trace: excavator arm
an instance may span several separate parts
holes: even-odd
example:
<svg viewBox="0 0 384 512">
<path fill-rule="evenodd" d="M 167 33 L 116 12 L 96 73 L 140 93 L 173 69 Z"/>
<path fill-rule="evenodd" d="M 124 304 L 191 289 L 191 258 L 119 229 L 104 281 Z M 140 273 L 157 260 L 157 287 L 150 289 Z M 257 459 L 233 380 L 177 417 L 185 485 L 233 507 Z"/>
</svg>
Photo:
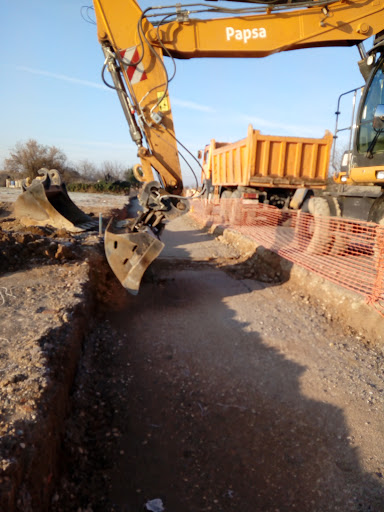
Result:
<svg viewBox="0 0 384 512">
<path fill-rule="evenodd" d="M 136 145 L 140 163 L 133 168 L 136 178 L 145 184 L 139 199 L 142 209 L 137 218 L 126 222 L 123 226 L 114 223 L 106 231 L 105 244 L 108 261 L 121 282 L 133 293 L 137 292 L 143 272 L 159 253 L 163 245 L 158 238 L 165 221 L 188 211 L 187 201 L 181 197 L 183 185 L 168 88 L 170 78 L 164 62 L 164 56 L 170 57 L 175 67 L 175 59 L 211 57 L 263 57 L 282 51 L 325 46 L 355 46 L 384 29 L 384 0 L 329 1 L 285 2 L 245 3 L 237 9 L 202 3 L 147 8 L 143 12 L 135 0 L 93 0 L 97 24 L 98 35 L 105 57 L 104 68 L 109 70 L 113 84 L 105 83 L 116 90 L 128 123 L 131 136 Z M 155 181 L 154 170 L 160 182 Z"/>
<path fill-rule="evenodd" d="M 164 56 L 183 59 L 207 57 L 263 57 L 282 51 L 325 46 L 349 46 L 358 44 L 384 29 L 384 0 L 333 1 L 318 1 L 259 4 L 249 3 L 238 9 L 230 9 L 202 3 L 148 8 L 143 12 L 134 0 L 94 0 L 99 40 L 105 53 L 107 67 L 115 78 L 114 83 L 130 127 L 132 137 L 138 147 L 138 153 L 141 163 L 136 169 L 136 176 L 143 182 L 153 181 L 153 169 L 160 175 L 164 189 L 175 194 L 181 194 L 182 180 L 168 89 L 169 78 L 163 60 Z M 147 146 L 143 146 L 143 138 L 147 139 Z"/>
<path fill-rule="evenodd" d="M 179 19 L 162 25 L 157 29 L 148 29 L 147 39 L 156 47 L 165 48 L 169 54 L 175 58 L 219 57 L 265 57 L 275 53 L 306 48 L 356 45 L 384 29 L 384 5 L 382 1 L 338 1 L 334 2 L 316 1 L 266 5 L 256 8 L 257 14 L 241 15 L 241 11 L 235 16 L 229 16 L 216 19 L 197 19 L 192 16 L 200 11 L 198 6 L 183 9 L 174 15 Z M 211 8 L 201 9 L 200 12 L 235 13 L 235 10 L 218 10 Z M 296 5 L 301 6 L 301 9 L 292 9 Z"/>
<path fill-rule="evenodd" d="M 98 31 L 98 35 L 105 57 L 105 64 L 110 72 L 117 92 L 129 125 L 132 138 L 137 145 L 141 165 L 135 169 L 135 176 L 141 181 L 146 183 L 154 180 L 153 169 L 160 175 L 164 189 L 173 194 L 182 194 L 182 181 L 168 90 L 168 76 L 164 65 L 162 49 L 154 47 L 147 39 L 147 31 L 156 29 L 146 20 L 143 13 L 135 1 L 125 2 L 115 2 L 100 0 L 94 0 Z M 143 145 L 143 138 L 148 145 Z"/>
</svg>

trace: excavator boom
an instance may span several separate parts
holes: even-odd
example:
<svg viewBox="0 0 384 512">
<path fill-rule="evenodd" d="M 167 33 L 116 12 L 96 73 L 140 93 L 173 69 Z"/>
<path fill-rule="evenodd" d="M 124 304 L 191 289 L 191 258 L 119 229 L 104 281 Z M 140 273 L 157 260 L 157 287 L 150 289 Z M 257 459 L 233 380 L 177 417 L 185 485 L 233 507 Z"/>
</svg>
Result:
<svg viewBox="0 0 384 512">
<path fill-rule="evenodd" d="M 163 24 L 157 29 L 150 29 L 147 36 L 154 46 L 165 48 L 168 54 L 175 58 L 228 57 L 246 57 L 253 58 L 264 57 L 280 52 L 307 48 L 322 47 L 351 46 L 356 45 L 383 30 L 383 1 L 359 1 L 351 3 L 343 1 L 331 2 L 303 2 L 300 9 L 291 9 L 298 4 L 292 3 L 283 5 L 279 4 L 258 9 L 256 14 L 240 15 L 204 20 L 194 18 L 194 6 L 184 8 L 184 22 L 180 13 L 174 15 L 180 19 Z M 214 9 L 206 8 L 206 12 L 210 12 Z"/>
<path fill-rule="evenodd" d="M 264 57 L 275 53 L 303 48 L 330 46 L 350 46 L 358 44 L 384 29 L 384 0 L 324 1 L 257 3 L 246 3 L 238 9 L 203 3 L 150 7 L 142 11 L 135 0 L 94 0 L 98 34 L 107 61 L 110 56 L 108 69 L 120 79 L 114 82 L 119 95 L 124 96 L 126 104 L 124 109 L 132 135 L 132 125 L 136 131 L 132 137 L 138 147 L 138 156 L 141 160 L 139 177 L 143 182 L 153 181 L 153 169 L 158 173 L 167 192 L 179 194 L 182 189 L 182 179 L 168 89 L 169 77 L 163 61 L 164 56 L 183 59 L 207 57 Z M 147 147 L 142 146 L 144 137 L 147 142 Z"/>
</svg>

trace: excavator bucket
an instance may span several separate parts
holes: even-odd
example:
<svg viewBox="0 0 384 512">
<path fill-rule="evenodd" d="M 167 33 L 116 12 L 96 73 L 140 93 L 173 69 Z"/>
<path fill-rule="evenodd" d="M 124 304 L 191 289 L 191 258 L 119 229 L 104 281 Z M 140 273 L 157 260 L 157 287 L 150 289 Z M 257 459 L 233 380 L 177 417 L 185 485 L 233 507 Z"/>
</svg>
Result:
<svg viewBox="0 0 384 512">
<path fill-rule="evenodd" d="M 40 169 L 39 173 L 43 177 L 34 179 L 30 186 L 23 185 L 23 193 L 19 196 L 14 205 L 14 213 L 21 223 L 27 226 L 37 225 L 42 226 L 52 226 L 59 229 L 63 228 L 71 232 L 78 232 L 95 229 L 97 228 L 98 221 L 87 215 L 75 205 L 69 196 L 65 186 L 57 170 Z"/>
<path fill-rule="evenodd" d="M 159 255 L 164 247 L 164 243 L 160 241 L 159 237 L 164 227 L 164 223 L 186 213 L 189 208 L 189 203 L 185 198 L 170 195 L 162 189 L 160 183 L 154 181 L 145 183 L 137 198 L 130 198 L 126 211 L 130 218 L 126 220 L 111 220 L 105 232 L 104 242 L 106 256 L 109 264 L 116 276 L 124 287 L 135 296 L 138 292 L 141 280 L 146 269 Z"/>
<path fill-rule="evenodd" d="M 133 220 L 128 220 L 122 221 L 112 220 L 106 229 L 104 241 L 106 257 L 109 264 L 114 273 L 124 287 L 133 295 L 137 295 L 142 277 L 145 271 L 152 262 L 160 254 L 165 244 L 157 238 L 149 228 L 144 231 L 133 231 L 132 227 L 134 222 Z"/>
</svg>

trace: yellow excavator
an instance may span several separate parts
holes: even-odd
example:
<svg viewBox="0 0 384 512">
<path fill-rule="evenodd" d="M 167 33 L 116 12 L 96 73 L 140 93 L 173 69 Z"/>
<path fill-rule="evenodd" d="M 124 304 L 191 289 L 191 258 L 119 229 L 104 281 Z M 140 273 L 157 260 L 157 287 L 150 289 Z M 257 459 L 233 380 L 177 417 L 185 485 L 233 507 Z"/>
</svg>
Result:
<svg viewBox="0 0 384 512">
<path fill-rule="evenodd" d="M 141 210 L 136 218 L 123 221 L 112 221 L 105 232 L 105 248 L 108 261 L 119 280 L 131 293 L 137 293 L 142 275 L 147 267 L 161 252 L 163 245 L 159 237 L 166 221 L 188 212 L 188 200 L 182 196 L 183 186 L 178 149 L 178 142 L 175 134 L 168 88 L 170 78 L 164 62 L 164 56 L 172 60 L 211 57 L 232 58 L 237 57 L 260 58 L 279 52 L 316 47 L 357 45 L 360 53 L 359 66 L 366 82 L 358 114 L 352 153 L 348 156 L 349 166 L 336 177 L 338 181 L 349 184 L 371 185 L 384 182 L 384 0 L 297 1 L 293 0 L 243 0 L 240 7 L 226 7 L 225 1 L 218 3 L 181 4 L 149 7 L 143 11 L 134 0 L 93 0 L 98 36 L 104 54 L 103 79 L 118 95 L 140 162 L 134 169 L 135 176 L 143 185 L 139 198 Z M 372 50 L 365 51 L 363 41 L 374 36 Z M 378 198 L 376 210 L 384 210 L 384 198 Z M 49 183 L 43 187 L 48 196 L 50 187 Z M 104 77 L 106 70 L 111 74 L 108 80 Z"/>
</svg>

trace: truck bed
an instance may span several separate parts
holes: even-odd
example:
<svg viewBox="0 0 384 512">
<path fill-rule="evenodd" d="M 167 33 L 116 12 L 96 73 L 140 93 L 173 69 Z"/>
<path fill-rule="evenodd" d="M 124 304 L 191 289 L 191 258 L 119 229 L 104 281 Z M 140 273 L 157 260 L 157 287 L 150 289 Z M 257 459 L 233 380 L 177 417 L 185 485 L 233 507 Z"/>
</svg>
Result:
<svg viewBox="0 0 384 512">
<path fill-rule="evenodd" d="M 250 125 L 248 129 L 248 136 L 240 141 L 228 144 L 211 141 L 211 156 L 212 184 L 223 186 L 252 186 L 294 188 L 303 186 L 318 187 L 325 187 L 333 138 L 331 132 L 326 132 L 323 138 L 312 138 L 264 135 Z"/>
</svg>

